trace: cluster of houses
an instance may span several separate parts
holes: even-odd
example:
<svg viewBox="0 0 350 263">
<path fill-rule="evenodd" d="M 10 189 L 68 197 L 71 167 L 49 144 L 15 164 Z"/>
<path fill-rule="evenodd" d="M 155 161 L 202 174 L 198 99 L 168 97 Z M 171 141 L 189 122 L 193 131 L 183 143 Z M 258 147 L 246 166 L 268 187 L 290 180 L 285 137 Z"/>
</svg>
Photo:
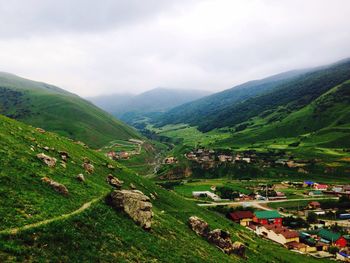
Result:
<svg viewBox="0 0 350 263">
<path fill-rule="evenodd" d="M 317 160 L 299 160 L 294 159 L 290 156 L 284 159 L 279 158 L 281 157 L 285 157 L 285 153 L 279 153 L 274 154 L 272 153 L 261 153 L 254 150 L 249 150 L 237 153 L 229 153 L 226 151 L 216 151 L 208 149 L 203 148 L 199 148 L 185 154 L 185 157 L 190 160 L 198 163 L 203 164 L 207 167 L 212 167 L 216 164 L 223 163 L 240 163 L 257 164 L 263 167 L 280 166 L 284 166 L 288 168 L 295 169 L 300 173 L 308 174 L 307 167 L 311 163 Z"/>
<path fill-rule="evenodd" d="M 251 163 L 252 161 L 252 157 L 245 154 L 241 154 L 231 155 L 231 154 L 215 152 L 214 150 L 199 148 L 185 154 L 185 157 L 190 160 L 193 161 L 200 163 L 208 163 L 213 162 L 211 163 L 219 162 L 223 163 L 228 162 L 242 162 Z"/>
<path fill-rule="evenodd" d="M 254 232 L 260 237 L 271 240 L 282 245 L 288 249 L 307 253 L 321 251 L 328 251 L 330 247 L 337 247 L 340 251 L 337 256 L 338 258 L 342 257 L 342 260 L 350 258 L 350 255 L 346 252 L 350 243 L 350 236 L 341 234 L 324 228 L 310 231 L 296 231 L 283 226 L 283 217 L 278 211 L 272 210 L 268 210 L 264 211 L 257 211 L 253 212 L 249 211 L 237 211 L 233 212 L 228 215 L 231 220 L 246 227 L 250 230 Z"/>
<path fill-rule="evenodd" d="M 112 160 L 126 160 L 130 158 L 130 154 L 128 152 L 124 151 L 117 152 L 113 151 L 111 151 L 107 153 L 106 156 Z"/>
<path fill-rule="evenodd" d="M 350 185 L 335 185 L 331 186 L 331 185 L 317 183 L 312 181 L 304 181 L 304 182 L 303 186 L 308 187 L 314 189 L 309 192 L 309 195 L 321 195 L 326 194 L 335 195 L 339 195 L 337 196 L 343 195 L 350 196 Z"/>
</svg>

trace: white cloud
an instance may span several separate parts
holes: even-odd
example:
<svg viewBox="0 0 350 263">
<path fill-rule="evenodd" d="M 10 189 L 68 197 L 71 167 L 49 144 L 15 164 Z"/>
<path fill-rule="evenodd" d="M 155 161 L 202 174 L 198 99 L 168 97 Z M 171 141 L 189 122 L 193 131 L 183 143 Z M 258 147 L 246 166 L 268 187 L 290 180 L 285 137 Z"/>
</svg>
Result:
<svg viewBox="0 0 350 263">
<path fill-rule="evenodd" d="M 120 92 L 139 92 L 159 86 L 183 88 L 198 88 L 216 91 L 230 87 L 241 82 L 296 68 L 313 66 L 334 61 L 350 55 L 349 48 L 350 40 L 348 12 L 350 7 L 350 2 L 346 0 L 330 0 L 288 1 L 266 0 L 237 1 L 225 0 L 191 1 L 103 1 L 104 5 L 91 1 L 25 1 L 25 5 L 19 6 L 23 1 L 7 1 L 15 4 L 6 5 L 0 0 L 0 23 L 8 26 L 0 28 L 0 70 L 18 74 L 29 78 L 48 82 L 84 96 Z"/>
</svg>

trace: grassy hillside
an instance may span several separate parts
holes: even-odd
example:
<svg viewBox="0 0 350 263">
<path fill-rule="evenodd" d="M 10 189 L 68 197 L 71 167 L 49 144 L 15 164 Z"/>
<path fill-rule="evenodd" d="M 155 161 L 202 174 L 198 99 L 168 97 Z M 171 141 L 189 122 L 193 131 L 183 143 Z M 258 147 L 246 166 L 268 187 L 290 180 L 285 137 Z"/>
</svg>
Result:
<svg viewBox="0 0 350 263">
<path fill-rule="evenodd" d="M 53 133 L 40 133 L 31 127 L 0 115 L 0 193 L 1 197 L 0 214 L 0 262 L 30 262 L 56 261 L 63 262 L 149 262 L 153 261 L 168 262 L 293 262 L 297 261 L 308 262 L 321 262 L 302 255 L 293 253 L 271 242 L 255 238 L 251 233 L 217 214 L 199 207 L 174 193 L 166 191 L 148 180 L 137 176 L 122 166 L 105 158 L 102 154 L 83 147 Z M 103 197 L 112 190 L 105 179 L 109 172 L 123 180 L 125 189 L 132 183 L 147 195 L 156 193 L 158 197 L 152 201 L 155 213 L 151 232 L 144 231 L 123 213 L 114 210 L 105 204 Z M 232 234 L 232 239 L 244 242 L 247 246 L 247 261 L 234 256 L 228 256 L 196 235 L 187 227 L 187 218 L 192 215 L 197 215 L 208 221 L 213 228 L 218 227 L 229 230 Z M 58 163 L 56 167 L 50 168 L 36 158 L 36 154 L 43 152 L 60 160 L 58 151 L 67 151 L 70 157 L 65 168 Z M 44 175 L 66 186 L 69 191 L 68 196 L 61 195 L 42 182 Z M 84 157 L 88 158 L 95 167 L 95 172 L 89 175 L 85 173 L 81 165 Z M 75 176 L 83 172 L 87 181 L 79 182 Z M 115 166 L 115 170 L 107 169 L 107 163 Z"/>
<path fill-rule="evenodd" d="M 244 127 L 243 131 L 236 132 L 228 139 L 223 140 L 223 144 L 236 144 L 236 145 L 261 143 L 268 140 L 267 144 L 273 141 L 277 142 L 280 140 L 290 138 L 291 142 L 299 142 L 298 147 L 314 147 L 337 148 L 343 149 L 350 147 L 350 81 L 347 81 L 335 87 L 334 87 L 306 106 L 298 110 L 291 112 L 288 107 L 280 107 L 275 111 L 270 114 L 270 111 L 264 112 L 258 116 L 240 125 Z"/>
<path fill-rule="evenodd" d="M 208 97 L 190 104 L 184 105 L 176 108 L 168 112 L 161 117 L 159 121 L 159 125 L 163 125 L 171 123 L 188 123 L 194 126 L 198 126 L 199 130 L 206 131 L 227 126 L 231 127 L 243 122 L 267 110 L 274 111 L 281 106 L 285 106 L 290 111 L 302 108 L 310 103 L 315 99 L 335 86 L 340 84 L 350 78 L 350 60 L 349 59 L 331 65 L 307 71 L 297 72 L 293 74 L 279 75 L 279 78 L 271 77 L 260 81 L 250 82 L 234 88 Z"/>
<path fill-rule="evenodd" d="M 28 124 L 46 129 L 74 139 L 83 141 L 93 147 L 100 147 L 115 139 L 120 139 L 139 138 L 138 134 L 131 128 L 111 116 L 98 108 L 91 103 L 75 95 L 58 88 L 54 86 L 21 78 L 7 73 L 0 73 L 0 114 L 23 121 Z"/>
</svg>

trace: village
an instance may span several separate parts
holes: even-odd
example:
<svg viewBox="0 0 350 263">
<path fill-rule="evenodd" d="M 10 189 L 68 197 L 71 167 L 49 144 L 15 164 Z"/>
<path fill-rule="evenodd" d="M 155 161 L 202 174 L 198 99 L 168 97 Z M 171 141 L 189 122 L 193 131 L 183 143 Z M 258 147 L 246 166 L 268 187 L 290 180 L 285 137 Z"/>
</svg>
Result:
<svg viewBox="0 0 350 263">
<path fill-rule="evenodd" d="M 283 166 L 289 168 L 296 168 L 299 173 L 307 174 L 308 172 L 305 167 L 318 161 L 317 159 L 309 160 L 303 160 L 301 159 L 295 160 L 293 156 L 288 156 L 284 151 L 276 152 L 270 152 L 266 153 L 262 152 L 258 152 L 254 150 L 247 150 L 242 152 L 238 152 L 234 154 L 229 151 L 225 150 L 216 150 L 202 148 L 198 148 L 191 151 L 185 154 L 185 158 L 189 160 L 203 165 L 204 168 L 212 168 L 217 166 L 223 163 L 236 163 L 255 164 L 265 168 L 276 166 Z"/>
<path fill-rule="evenodd" d="M 192 198 L 204 201 L 200 206 L 217 209 L 217 207 L 226 207 L 226 209 L 221 209 L 230 220 L 247 228 L 261 238 L 275 242 L 294 252 L 305 254 L 318 258 L 327 258 L 350 262 L 350 185 L 336 185 L 324 184 L 311 181 L 297 182 L 284 181 L 277 185 L 269 184 L 260 184 L 252 189 L 249 195 L 234 191 L 230 193 L 227 187 L 210 186 L 210 190 L 202 191 L 192 191 Z M 289 198 L 285 193 L 292 189 L 302 194 L 296 198 Z"/>
</svg>

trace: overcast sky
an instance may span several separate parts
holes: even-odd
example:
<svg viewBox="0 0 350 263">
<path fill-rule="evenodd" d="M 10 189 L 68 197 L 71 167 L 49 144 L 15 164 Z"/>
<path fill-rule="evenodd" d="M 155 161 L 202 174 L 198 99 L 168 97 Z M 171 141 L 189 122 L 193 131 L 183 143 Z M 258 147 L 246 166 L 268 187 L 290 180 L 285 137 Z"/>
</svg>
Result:
<svg viewBox="0 0 350 263">
<path fill-rule="evenodd" d="M 10 72 L 27 78 L 48 82 L 83 96 L 128 92 L 137 93 L 157 87 L 201 89 L 216 91 L 226 89 L 243 82 L 292 69 L 319 65 L 335 61 L 350 56 L 350 0 L 344 0 L 162 0 L 103 0 L 97 1 L 79 0 L 0 0 L 0 71 Z"/>
</svg>

